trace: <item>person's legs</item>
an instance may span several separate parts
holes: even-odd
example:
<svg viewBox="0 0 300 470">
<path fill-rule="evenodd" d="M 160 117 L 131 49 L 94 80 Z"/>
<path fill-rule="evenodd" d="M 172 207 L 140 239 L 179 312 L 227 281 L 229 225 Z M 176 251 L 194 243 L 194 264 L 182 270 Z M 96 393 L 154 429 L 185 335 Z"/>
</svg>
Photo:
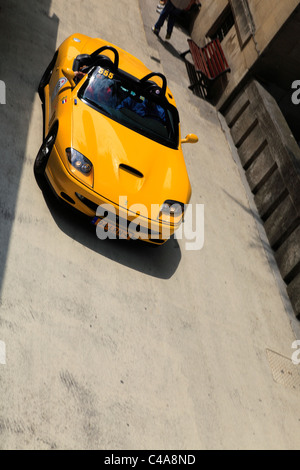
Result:
<svg viewBox="0 0 300 470">
<path fill-rule="evenodd" d="M 181 14 L 181 10 L 174 7 L 173 10 L 169 16 L 167 26 L 167 32 L 166 39 L 170 39 L 172 34 L 173 30 L 176 20 L 177 17 Z"/>
<path fill-rule="evenodd" d="M 158 34 L 165 21 L 175 8 L 171 2 L 172 1 L 168 0 L 163 10 L 160 15 L 158 20 L 152 29 L 156 34 Z"/>
</svg>

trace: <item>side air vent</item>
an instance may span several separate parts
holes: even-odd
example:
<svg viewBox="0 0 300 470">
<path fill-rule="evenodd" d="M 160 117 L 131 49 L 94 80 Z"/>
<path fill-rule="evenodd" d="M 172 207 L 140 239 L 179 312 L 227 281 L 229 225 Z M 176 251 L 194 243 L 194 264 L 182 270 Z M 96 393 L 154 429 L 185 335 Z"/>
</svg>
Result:
<svg viewBox="0 0 300 470">
<path fill-rule="evenodd" d="M 120 164 L 119 167 L 121 169 L 139 178 L 143 178 L 145 176 L 142 173 L 135 169 L 130 166 L 129 166 L 125 164 Z"/>
</svg>

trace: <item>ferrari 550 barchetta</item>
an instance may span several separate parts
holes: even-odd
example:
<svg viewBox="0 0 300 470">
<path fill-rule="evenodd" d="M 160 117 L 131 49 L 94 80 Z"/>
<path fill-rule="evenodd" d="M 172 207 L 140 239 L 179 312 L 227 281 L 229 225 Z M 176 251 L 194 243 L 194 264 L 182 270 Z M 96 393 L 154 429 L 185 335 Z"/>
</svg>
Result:
<svg viewBox="0 0 300 470">
<path fill-rule="evenodd" d="M 181 139 L 179 116 L 174 98 L 164 75 L 150 71 L 141 61 L 122 49 L 101 39 L 95 39 L 79 34 L 74 34 L 63 42 L 55 53 L 40 82 L 38 90 L 44 109 L 44 139 L 35 161 L 34 167 L 37 177 L 45 177 L 57 196 L 84 214 L 105 233 L 121 238 L 139 238 L 154 244 L 163 244 L 182 223 L 185 205 L 190 202 L 191 188 L 182 150 L 182 143 L 194 143 L 199 140 L 193 133 Z"/>
</svg>

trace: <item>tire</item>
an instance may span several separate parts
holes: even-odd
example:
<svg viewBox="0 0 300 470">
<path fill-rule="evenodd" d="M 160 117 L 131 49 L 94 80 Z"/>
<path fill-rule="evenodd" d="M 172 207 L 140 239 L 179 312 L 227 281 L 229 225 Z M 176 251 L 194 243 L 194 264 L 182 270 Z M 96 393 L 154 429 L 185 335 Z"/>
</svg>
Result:
<svg viewBox="0 0 300 470">
<path fill-rule="evenodd" d="M 38 93 L 42 102 L 44 102 L 44 89 L 45 87 L 49 82 L 51 78 L 52 74 L 56 61 L 58 54 L 58 52 L 56 52 L 54 56 L 44 73 L 42 77 L 38 86 Z"/>
<path fill-rule="evenodd" d="M 37 177 L 44 176 L 47 164 L 55 142 L 58 130 L 58 122 L 56 122 L 51 129 L 40 148 L 35 160 L 34 165 L 34 172 Z"/>
</svg>

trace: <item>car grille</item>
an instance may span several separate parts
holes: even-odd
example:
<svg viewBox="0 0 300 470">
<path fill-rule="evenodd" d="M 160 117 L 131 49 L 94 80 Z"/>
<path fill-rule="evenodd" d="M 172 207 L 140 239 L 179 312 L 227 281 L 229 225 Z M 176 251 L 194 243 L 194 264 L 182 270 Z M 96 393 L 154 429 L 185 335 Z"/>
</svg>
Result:
<svg viewBox="0 0 300 470">
<path fill-rule="evenodd" d="M 96 212 L 99 205 L 97 204 L 85 197 L 76 193 L 76 195 L 80 201 L 93 211 L 94 211 L 96 215 Z"/>
<path fill-rule="evenodd" d="M 151 230 L 151 228 L 139 225 L 136 231 L 141 233 L 146 234 L 150 242 L 157 244 L 163 244 L 165 240 L 161 238 L 161 233 L 157 231 Z M 107 210 L 102 218 L 107 217 L 111 222 L 116 223 L 116 228 L 123 227 L 127 227 L 127 231 L 132 220 L 128 220 L 121 218 L 117 215 L 110 213 Z M 97 214 L 98 205 L 92 201 L 85 197 L 80 195 L 79 200 L 89 208 Z M 96 216 L 93 220 L 94 222 L 99 218 Z"/>
</svg>

